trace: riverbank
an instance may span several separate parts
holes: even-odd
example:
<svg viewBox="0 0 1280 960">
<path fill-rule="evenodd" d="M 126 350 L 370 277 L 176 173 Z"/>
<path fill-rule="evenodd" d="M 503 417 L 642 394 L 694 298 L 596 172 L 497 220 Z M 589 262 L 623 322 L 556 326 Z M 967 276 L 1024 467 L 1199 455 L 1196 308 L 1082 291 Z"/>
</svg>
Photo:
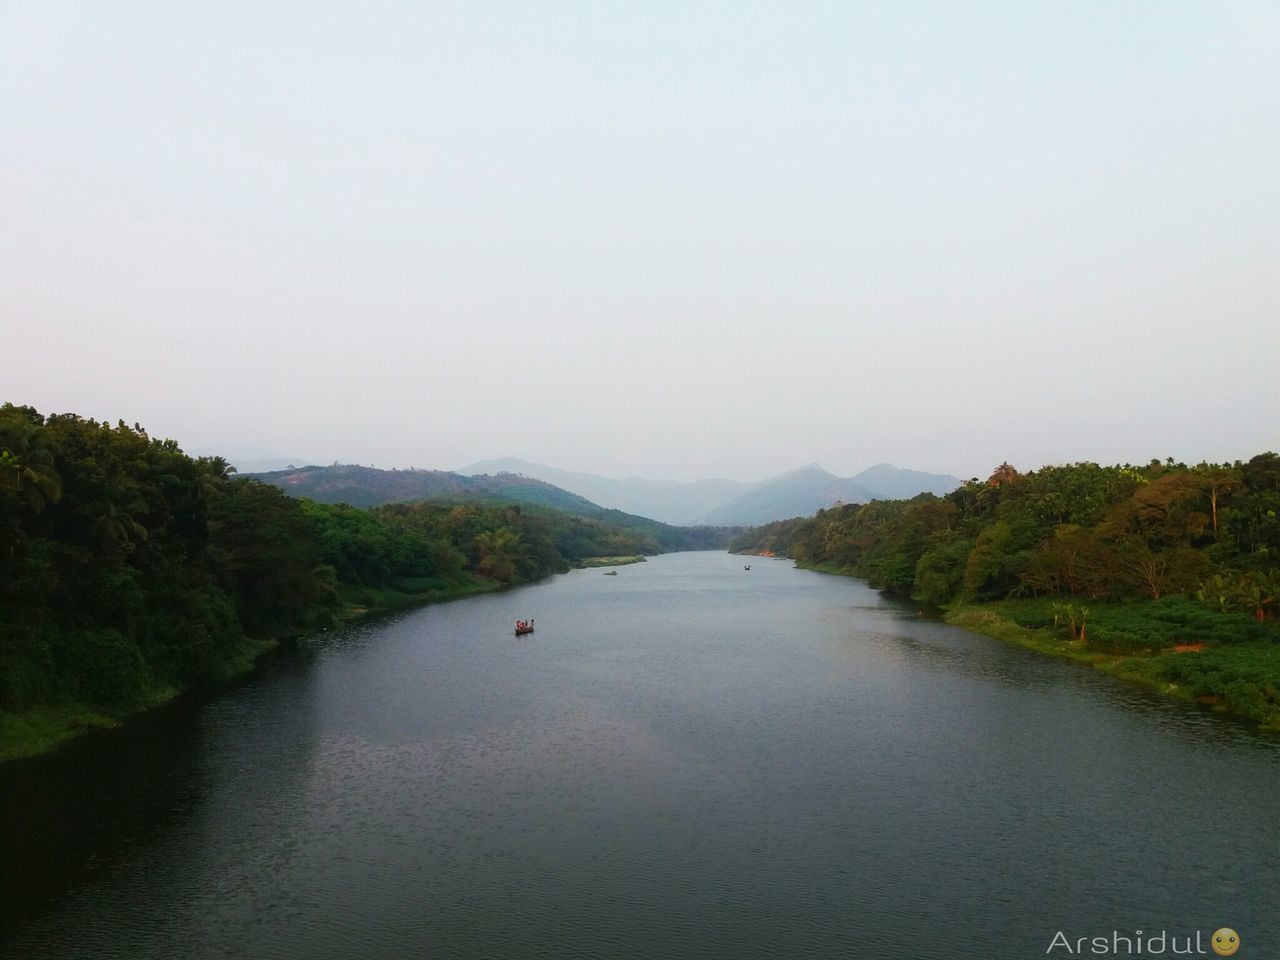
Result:
<svg viewBox="0 0 1280 960">
<path fill-rule="evenodd" d="M 41 706 L 18 712 L 0 711 L 0 763 L 48 753 L 65 743 L 84 735 L 116 728 L 130 718 L 167 704 L 192 688 L 165 686 L 148 691 L 136 707 L 120 712 L 98 710 L 87 704 L 71 702 Z M 283 641 L 275 638 L 253 640 L 246 637 L 233 655 L 210 681 L 214 685 L 232 681 L 254 670 L 263 656 L 278 649 Z"/>
<path fill-rule="evenodd" d="M 1259 623 L 1243 613 L 1221 613 L 1190 600 L 1169 596 L 1159 601 L 1075 604 L 1074 614 L 1085 621 L 1084 639 L 1072 638 L 1065 610 L 1069 602 L 1040 598 L 999 601 L 987 604 L 952 605 L 942 609 L 946 623 L 1043 653 L 1080 662 L 1124 680 L 1141 683 L 1176 698 L 1205 704 L 1215 711 L 1237 715 L 1257 723 L 1263 729 L 1280 731 L 1280 623 Z M 858 578 L 851 569 L 831 563 L 796 565 L 803 569 Z"/>
<path fill-rule="evenodd" d="M 1080 662 L 1119 678 L 1156 688 L 1166 695 L 1211 706 L 1216 711 L 1238 715 L 1258 723 L 1263 729 L 1280 730 L 1280 645 L 1274 640 L 1257 640 L 1214 646 L 1195 641 L 1195 637 L 1172 636 L 1166 647 L 1132 652 L 1101 649 L 1083 640 L 1066 638 L 1049 626 L 1032 627 L 1018 622 L 1005 611 L 979 606 L 957 606 L 946 610 L 945 621 L 968 630 L 1048 654 Z"/>
<path fill-rule="evenodd" d="M 83 735 L 117 728 L 131 718 L 169 703 L 193 688 L 164 687 L 149 692 L 138 706 L 126 711 L 106 712 L 81 703 L 65 703 L 37 707 L 19 712 L 0 711 L 0 763 L 41 755 Z M 341 606 L 332 616 L 334 626 L 357 622 L 366 618 L 427 605 L 452 601 L 504 589 L 505 584 L 468 576 L 451 582 L 440 580 L 404 585 L 426 587 L 419 590 L 344 586 L 340 591 Z M 258 667 L 262 658 L 304 634 L 276 638 L 254 639 L 246 637 L 236 652 L 209 682 L 216 685 L 240 679 Z"/>
<path fill-rule="evenodd" d="M 632 555 L 628 556 L 600 557 L 589 557 L 570 561 L 573 568 L 593 568 L 619 566 L 646 562 L 646 557 L 642 555 Z"/>
<path fill-rule="evenodd" d="M 395 587 L 343 586 L 340 591 L 343 607 L 335 616 L 335 623 L 344 624 L 366 616 L 425 606 L 429 604 L 456 600 L 504 589 L 504 584 L 472 576 L 450 581 L 424 577 L 416 582 L 402 581 Z"/>
</svg>

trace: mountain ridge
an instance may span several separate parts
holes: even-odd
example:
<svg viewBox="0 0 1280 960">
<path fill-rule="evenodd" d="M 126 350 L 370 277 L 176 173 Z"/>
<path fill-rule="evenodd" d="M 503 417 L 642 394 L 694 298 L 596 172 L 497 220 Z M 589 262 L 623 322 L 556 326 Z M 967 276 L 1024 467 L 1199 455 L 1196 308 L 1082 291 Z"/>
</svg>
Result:
<svg viewBox="0 0 1280 960">
<path fill-rule="evenodd" d="M 866 502 L 873 499 L 908 499 L 924 491 L 942 495 L 958 487 L 962 481 L 954 476 L 902 469 L 886 463 L 877 464 L 850 478 L 840 478 L 813 462 L 754 483 L 716 478 L 689 482 L 648 480 L 634 477 L 622 480 L 526 461 L 514 456 L 475 462 L 456 471 L 460 475 L 479 476 L 499 471 L 539 479 L 585 497 L 601 505 L 679 525 L 736 525 L 765 523 L 794 516 L 805 516 L 837 502 Z"/>
<path fill-rule="evenodd" d="M 646 517 L 598 505 L 584 497 L 540 480 L 511 473 L 470 477 L 446 471 L 416 469 L 388 470 L 358 465 L 335 464 L 243 475 L 249 478 L 276 486 L 292 497 L 305 497 L 324 503 L 344 503 L 357 507 L 371 507 L 391 503 L 423 500 L 448 501 L 486 500 L 554 510 L 602 521 L 627 530 L 639 531 L 651 535 L 664 550 L 688 550 L 723 548 L 741 528 L 729 525 L 713 528 L 707 525 L 676 526 Z"/>
</svg>

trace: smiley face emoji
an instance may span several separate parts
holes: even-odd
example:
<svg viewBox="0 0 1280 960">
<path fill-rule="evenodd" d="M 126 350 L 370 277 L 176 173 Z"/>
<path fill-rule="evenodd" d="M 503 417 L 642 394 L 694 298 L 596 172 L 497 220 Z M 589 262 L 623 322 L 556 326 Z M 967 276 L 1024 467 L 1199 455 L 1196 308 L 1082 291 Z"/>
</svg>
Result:
<svg viewBox="0 0 1280 960">
<path fill-rule="evenodd" d="M 1233 929 L 1224 927 L 1217 930 L 1211 936 L 1211 946 L 1214 952 L 1220 956 L 1227 957 L 1233 956 L 1240 947 L 1240 937 Z"/>
</svg>

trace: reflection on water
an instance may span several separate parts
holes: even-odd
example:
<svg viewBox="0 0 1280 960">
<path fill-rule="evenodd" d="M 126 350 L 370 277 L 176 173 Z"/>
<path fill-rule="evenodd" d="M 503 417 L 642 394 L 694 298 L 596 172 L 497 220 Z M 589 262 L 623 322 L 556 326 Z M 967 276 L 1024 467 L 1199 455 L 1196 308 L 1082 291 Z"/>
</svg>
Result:
<svg viewBox="0 0 1280 960">
<path fill-rule="evenodd" d="M 582 570 L 533 587 L 441 606 L 317 637 L 218 699 L 164 711 L 127 730 L 0 773 L 4 803 L 4 955 L 29 957 L 802 956 L 1040 957 L 1058 928 L 1078 937 L 1138 928 L 1176 933 L 1234 925 L 1257 956 L 1280 948 L 1273 916 L 1280 889 L 1273 801 L 1280 783 L 1280 748 L 1274 738 L 1084 668 L 958 631 L 850 581 L 762 562 L 746 573 L 737 557 L 685 553 L 622 569 L 618 578 Z M 536 615 L 538 634 L 515 641 L 509 623 Z"/>
</svg>

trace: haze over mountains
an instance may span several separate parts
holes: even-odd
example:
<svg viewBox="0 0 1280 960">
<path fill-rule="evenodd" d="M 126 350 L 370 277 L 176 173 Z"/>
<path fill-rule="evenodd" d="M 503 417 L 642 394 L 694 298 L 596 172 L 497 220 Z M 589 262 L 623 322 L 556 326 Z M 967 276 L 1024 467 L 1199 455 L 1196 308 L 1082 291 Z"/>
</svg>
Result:
<svg viewBox="0 0 1280 960">
<path fill-rule="evenodd" d="M 513 457 L 473 463 L 455 472 L 468 476 L 514 474 L 538 479 L 580 495 L 597 504 L 679 525 L 755 525 L 797 516 L 806 516 L 835 503 L 908 498 L 926 491 L 942 496 L 961 484 L 957 477 L 901 469 L 888 464 L 875 465 L 850 478 L 841 478 L 813 464 L 755 483 L 718 479 L 688 483 L 631 478 L 620 480 L 533 463 Z"/>
<path fill-rule="evenodd" d="M 901 469 L 888 464 L 880 464 L 843 479 L 813 464 L 754 483 L 712 478 L 694 482 L 657 481 L 634 477 L 621 480 L 510 458 L 478 462 L 453 472 L 433 470 L 384 470 L 357 465 L 303 466 L 259 472 L 238 464 L 244 474 L 255 474 L 297 496 L 361 506 L 437 497 L 494 496 L 587 514 L 602 508 L 679 526 L 743 526 L 808 515 L 839 502 L 850 503 L 881 499 L 907 499 L 926 491 L 942 496 L 962 483 L 956 477 Z"/>
<path fill-rule="evenodd" d="M 220 443 L 216 444 L 197 444 L 184 448 L 190 456 L 221 456 L 234 466 L 239 473 L 245 474 L 275 471 L 294 468 L 316 463 L 313 459 L 286 455 L 273 450 L 239 444 Z"/>
</svg>

